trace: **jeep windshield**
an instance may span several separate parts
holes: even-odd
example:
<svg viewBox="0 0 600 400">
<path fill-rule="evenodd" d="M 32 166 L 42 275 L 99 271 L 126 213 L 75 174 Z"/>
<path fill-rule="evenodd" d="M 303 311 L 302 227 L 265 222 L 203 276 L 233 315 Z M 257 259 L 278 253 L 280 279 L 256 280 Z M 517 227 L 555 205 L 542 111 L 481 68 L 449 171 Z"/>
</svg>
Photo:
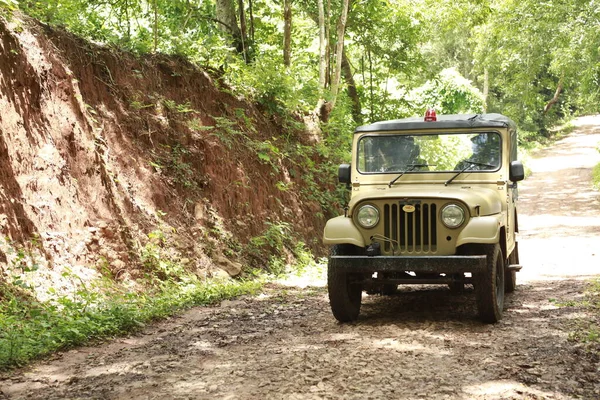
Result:
<svg viewBox="0 0 600 400">
<path fill-rule="evenodd" d="M 496 132 L 465 133 L 406 134 L 365 134 L 359 139 L 357 159 L 358 171 L 362 174 L 407 174 L 441 172 L 456 172 L 468 170 L 470 172 L 491 172 L 499 170 L 501 163 L 501 136 Z M 423 166 L 415 169 L 414 165 Z"/>
</svg>

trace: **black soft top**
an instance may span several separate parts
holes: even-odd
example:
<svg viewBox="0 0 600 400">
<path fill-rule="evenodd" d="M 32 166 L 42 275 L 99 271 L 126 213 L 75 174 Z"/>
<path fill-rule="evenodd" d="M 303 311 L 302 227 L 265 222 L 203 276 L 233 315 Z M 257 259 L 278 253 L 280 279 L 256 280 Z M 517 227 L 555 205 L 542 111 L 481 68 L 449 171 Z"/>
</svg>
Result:
<svg viewBox="0 0 600 400">
<path fill-rule="evenodd" d="M 501 114 L 493 113 L 488 114 L 465 114 L 437 115 L 437 121 L 424 121 L 424 117 L 414 117 L 395 120 L 382 121 L 367 125 L 357 127 L 355 133 L 390 131 L 434 129 L 437 130 L 441 129 L 464 128 L 508 128 L 512 130 L 516 130 L 516 124 L 509 118 Z"/>
</svg>

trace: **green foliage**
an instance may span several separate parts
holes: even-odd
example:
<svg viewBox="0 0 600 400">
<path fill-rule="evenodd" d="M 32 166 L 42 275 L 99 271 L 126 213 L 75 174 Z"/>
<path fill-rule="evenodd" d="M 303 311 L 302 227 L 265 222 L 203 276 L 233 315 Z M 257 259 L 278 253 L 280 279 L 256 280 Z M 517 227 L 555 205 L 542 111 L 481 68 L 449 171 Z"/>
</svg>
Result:
<svg viewBox="0 0 600 400">
<path fill-rule="evenodd" d="M 203 2 L 198 5 L 182 0 L 131 1 L 121 0 L 106 2 L 79 0 L 68 0 L 32 1 L 18 0 L 19 7 L 28 14 L 51 24 L 68 27 L 72 32 L 95 41 L 115 44 L 138 53 L 148 53 L 154 51 L 173 54 L 184 54 L 201 59 L 205 58 L 213 60 L 217 63 L 221 62 L 229 51 L 222 38 L 217 34 L 218 30 L 211 19 L 214 5 L 209 2 Z"/>
<path fill-rule="evenodd" d="M 597 6 L 587 1 L 549 2 L 542 4 L 530 0 L 517 2 L 492 2 L 494 11 L 476 33 L 477 44 L 475 53 L 476 67 L 480 75 L 486 67 L 490 74 L 490 91 L 493 108 L 502 110 L 517 121 L 524 129 L 544 132 L 559 119 L 571 113 L 573 108 L 589 109 L 589 99 L 598 99 L 597 73 L 599 67 L 597 63 L 598 47 L 594 44 L 598 39 L 598 30 L 593 28 L 600 20 L 600 13 Z M 544 114 L 544 107 L 554 95 L 560 81 L 564 86 L 558 103 Z M 595 81 L 594 88 L 589 84 Z"/>
<path fill-rule="evenodd" d="M 172 145 L 160 145 L 160 150 L 153 150 L 153 160 L 151 164 L 157 172 L 165 176 L 174 185 L 179 185 L 184 188 L 194 190 L 199 188 L 204 184 L 198 180 L 197 175 L 192 166 L 187 160 L 191 157 L 190 151 L 179 143 Z"/>
<path fill-rule="evenodd" d="M 348 193 L 344 185 L 339 185 L 337 181 L 338 166 L 342 163 L 351 162 L 351 148 L 355 124 L 349 111 L 350 105 L 348 98 L 342 94 L 338 99 L 338 104 L 331 114 L 328 122 L 323 125 L 323 141 L 313 145 L 307 145 L 295 144 L 289 151 L 293 160 L 297 160 L 297 169 L 304 185 L 300 189 L 304 199 L 317 203 L 322 211 L 317 213 L 315 217 L 320 219 L 329 218 L 340 214 L 347 201 Z"/>
<path fill-rule="evenodd" d="M 20 291 L 9 287 L 0 281 L 0 370 L 19 365 L 54 351 L 85 343 L 93 339 L 105 338 L 137 330 L 153 320 L 165 317 L 183 309 L 198 305 L 210 304 L 229 298 L 258 291 L 262 284 L 258 281 L 211 281 L 201 282 L 191 275 L 181 282 L 166 281 L 150 291 L 142 292 L 124 291 L 115 285 L 102 280 L 88 287 L 82 286 L 74 296 L 57 296 L 53 302 L 39 302 L 26 291 Z"/>
<path fill-rule="evenodd" d="M 103 277 L 84 281 L 78 274 L 67 267 L 61 267 L 63 280 L 70 289 L 66 290 L 63 286 L 44 289 L 46 293 L 40 293 L 40 286 L 32 284 L 44 279 L 36 259 L 34 250 L 39 246 L 35 237 L 26 247 L 7 240 L 1 241 L 3 251 L 7 254 L 9 263 L 5 276 L 0 276 L 0 370 L 21 365 L 31 360 L 57 350 L 83 344 L 94 339 L 108 338 L 140 329 L 153 320 L 171 315 L 183 309 L 198 305 L 211 304 L 227 298 L 255 293 L 261 288 L 263 280 L 202 280 L 182 267 L 169 250 L 173 247 L 169 237 L 175 232 L 170 228 L 164 227 L 150 233 L 148 242 L 140 251 L 141 258 L 148 273 L 147 279 L 122 285 L 114 281 L 110 273 L 105 273 Z M 106 263 L 99 268 L 110 271 Z"/>
<path fill-rule="evenodd" d="M 317 80 L 306 76 L 306 72 L 293 67 L 282 74 L 281 60 L 277 57 L 269 58 L 258 58 L 253 64 L 247 65 L 240 62 L 229 64 L 227 78 L 230 85 L 237 91 L 245 95 L 250 100 L 262 105 L 269 114 L 284 114 L 292 110 L 298 110 L 307 111 L 316 104 L 318 92 Z"/>
<path fill-rule="evenodd" d="M 302 274 L 309 266 L 313 265 L 314 261 L 314 257 L 313 255 L 303 242 L 296 242 L 294 246 L 293 253 L 295 257 L 294 269 L 296 274 Z"/>
<path fill-rule="evenodd" d="M 325 142 L 312 146 L 306 146 L 297 144 L 290 151 L 290 160 L 297 160 L 295 167 L 290 170 L 294 174 L 298 174 L 303 184 L 299 189 L 304 201 L 310 201 L 318 204 L 323 212 L 318 212 L 315 217 L 321 219 L 339 215 L 346 201 L 347 191 L 343 186 L 337 184 L 337 170 L 340 163 L 350 161 L 351 140 L 351 133 L 346 133 L 347 138 L 339 138 L 340 142 L 346 144 L 337 146 L 333 144 L 338 139 L 336 134 L 329 135 Z"/>
<path fill-rule="evenodd" d="M 427 106 L 434 106 L 443 112 L 476 112 L 484 108 L 481 97 L 473 87 L 483 90 L 487 75 L 489 84 L 487 110 L 508 115 L 523 129 L 536 135 L 547 135 L 550 126 L 574 113 L 594 111 L 600 97 L 599 29 L 600 9 L 596 3 L 582 0 L 543 3 L 527 0 L 518 2 L 489 0 L 475 2 L 464 0 L 419 1 L 393 0 L 388 2 L 366 1 L 353 3 L 348 18 L 345 53 L 362 107 L 361 114 L 368 121 L 397 118 L 421 113 Z M 243 59 L 232 49 L 229 38 L 222 33 L 215 18 L 215 3 L 163 0 L 136 2 L 121 0 L 106 2 L 75 0 L 28 1 L 0 0 L 4 8 L 17 6 L 27 13 L 48 23 L 66 27 L 74 33 L 98 42 L 114 44 L 139 53 L 158 52 L 181 55 L 199 64 L 222 72 L 221 82 L 226 82 L 234 92 L 260 104 L 267 113 L 281 116 L 291 124 L 290 112 L 311 112 L 322 94 L 317 82 L 319 62 L 315 2 L 303 0 L 294 6 L 292 41 L 292 66 L 282 66 L 282 4 L 269 0 L 253 4 L 252 18 L 248 23 L 251 59 Z M 563 88 L 557 103 L 546 112 L 545 108 L 560 83 Z M 179 113 L 192 113 L 190 106 L 167 103 L 166 107 Z M 334 27 L 339 15 L 339 3 L 332 5 L 328 23 Z M 134 99 L 131 107 L 139 109 L 150 106 Z M 336 43 L 335 29 L 331 29 L 330 44 Z M 459 82 L 461 76 L 474 83 Z M 351 115 L 351 108 L 344 108 L 346 114 Z M 333 63 L 333 51 L 328 62 Z M 450 78 L 447 71 L 455 71 Z"/>
<path fill-rule="evenodd" d="M 233 145 L 235 138 L 239 136 L 244 136 L 244 133 L 238 129 L 236 122 L 225 117 L 214 117 L 216 123 L 214 128 L 217 128 L 210 135 L 218 138 L 227 148 L 231 149 Z"/>
<path fill-rule="evenodd" d="M 153 104 L 145 104 L 138 100 L 132 100 L 130 103 L 131 107 L 135 109 L 136 110 L 142 110 L 140 109 L 150 108 L 156 106 Z"/>
<path fill-rule="evenodd" d="M 278 147 L 274 145 L 271 141 L 267 140 L 265 141 L 249 141 L 250 147 L 257 155 L 259 159 L 262 163 L 267 164 L 271 166 L 275 172 L 279 172 L 279 167 L 277 163 L 281 156 L 281 153 Z"/>
<path fill-rule="evenodd" d="M 304 268 L 313 261 L 313 256 L 302 241 L 298 239 L 294 233 L 292 225 L 286 222 L 280 221 L 276 222 L 266 221 L 263 233 L 251 239 L 245 249 L 245 254 L 254 260 L 252 264 L 259 268 L 266 268 L 273 276 L 278 276 L 293 269 L 300 270 Z"/>
<path fill-rule="evenodd" d="M 262 235 L 252 238 L 250 242 L 254 246 L 259 248 L 265 246 L 281 251 L 288 242 L 288 238 L 291 236 L 292 228 L 290 224 L 285 222 L 281 222 L 275 223 L 268 221 L 264 223 L 267 227 Z"/>
<path fill-rule="evenodd" d="M 557 126 L 547 131 L 545 135 L 541 135 L 537 132 L 524 130 L 520 130 L 518 138 L 519 142 L 519 147 L 527 153 L 537 149 L 550 146 L 553 143 L 570 134 L 575 128 L 569 119 L 569 122 L 557 125 Z"/>
<path fill-rule="evenodd" d="M 434 108 L 438 112 L 442 114 L 479 113 L 483 112 L 483 97 L 479 90 L 470 84 L 472 83 L 464 78 L 454 69 L 444 69 L 436 79 L 426 82 L 422 87 L 418 88 L 411 92 L 410 96 L 419 115 L 424 115 L 425 110 L 429 108 Z"/>
<path fill-rule="evenodd" d="M 450 170 L 454 170 L 457 164 L 457 160 L 467 159 L 471 153 L 471 148 L 470 143 L 465 143 L 466 138 L 456 135 L 442 135 L 435 140 L 424 140 L 418 141 L 421 157 L 429 162 L 427 163 L 436 167 L 433 169 L 437 171 Z"/>
<path fill-rule="evenodd" d="M 166 99 L 165 101 L 164 99 L 164 104 L 167 108 L 168 109 L 175 112 L 184 114 L 186 113 L 190 113 L 195 111 L 191 106 L 191 102 L 182 103 L 184 104 L 179 104 L 172 100 L 168 99 Z"/>
<path fill-rule="evenodd" d="M 277 138 L 272 138 L 272 140 L 257 140 L 251 137 L 257 132 L 253 121 L 247 117 L 244 110 L 238 109 L 236 112 L 237 119 L 233 119 L 226 117 L 212 117 L 215 121 L 215 126 L 206 126 L 200 127 L 196 126 L 193 128 L 199 130 L 212 131 L 209 135 L 215 137 L 229 149 L 232 149 L 236 145 L 242 145 L 256 155 L 259 161 L 264 164 L 270 165 L 276 174 L 280 169 L 279 162 L 284 155 L 276 144 Z"/>
<path fill-rule="evenodd" d="M 150 274 L 150 276 L 156 276 L 160 279 L 165 280 L 171 279 L 178 280 L 185 275 L 185 270 L 173 253 L 167 239 L 167 235 L 174 232 L 173 228 L 153 230 L 148 236 L 149 240 L 140 250 L 140 259 L 144 267 Z"/>
<path fill-rule="evenodd" d="M 412 110 L 407 110 L 407 105 L 403 98 L 408 90 L 413 87 L 416 73 L 422 66 L 424 62 L 418 49 L 420 39 L 423 33 L 417 10 L 412 1 L 394 0 L 389 2 L 367 1 L 353 3 L 348 22 L 348 36 L 352 38 L 346 50 L 355 71 L 355 78 L 363 107 L 363 114 L 372 122 L 383 119 L 393 119 L 410 115 Z"/>
<path fill-rule="evenodd" d="M 35 250 L 39 248 L 39 238 L 35 235 L 27 245 L 20 245 L 12 241 L 8 238 L 0 238 L 0 247 L 4 250 L 9 261 L 6 270 L 9 275 L 6 282 L 11 284 L 16 288 L 27 290 L 33 289 L 32 284 L 28 277 L 31 273 L 35 273 L 40 267 L 38 259 Z"/>
<path fill-rule="evenodd" d="M 592 183 L 593 187 L 597 190 L 600 190 L 600 164 L 598 164 L 593 168 L 592 177 Z"/>
<path fill-rule="evenodd" d="M 16 0 L 0 0 L 0 9 L 4 9 L 10 11 L 14 10 L 18 5 Z"/>
</svg>

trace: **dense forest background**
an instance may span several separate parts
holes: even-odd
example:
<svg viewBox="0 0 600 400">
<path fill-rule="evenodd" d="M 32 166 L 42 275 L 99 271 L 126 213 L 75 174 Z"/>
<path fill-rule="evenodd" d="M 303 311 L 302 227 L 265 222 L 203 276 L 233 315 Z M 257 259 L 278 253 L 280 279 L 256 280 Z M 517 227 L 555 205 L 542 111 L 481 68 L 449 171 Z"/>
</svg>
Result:
<svg viewBox="0 0 600 400">
<path fill-rule="evenodd" d="M 421 114 L 432 106 L 442 113 L 478 112 L 501 112 L 514 119 L 524 133 L 523 137 L 548 134 L 548 128 L 565 116 L 594 111 L 599 99 L 600 61 L 600 8 L 596 1 L 571 0 L 545 1 L 480 0 L 476 1 L 334 0 L 148 0 L 67 0 L 35 1 L 0 0 L 4 6 L 16 8 L 51 25 L 63 26 L 77 35 L 136 53 L 163 53 L 181 56 L 206 69 L 217 71 L 235 92 L 261 104 L 270 112 L 285 112 L 317 117 L 324 125 L 326 134 L 347 134 L 357 124 Z"/>
</svg>

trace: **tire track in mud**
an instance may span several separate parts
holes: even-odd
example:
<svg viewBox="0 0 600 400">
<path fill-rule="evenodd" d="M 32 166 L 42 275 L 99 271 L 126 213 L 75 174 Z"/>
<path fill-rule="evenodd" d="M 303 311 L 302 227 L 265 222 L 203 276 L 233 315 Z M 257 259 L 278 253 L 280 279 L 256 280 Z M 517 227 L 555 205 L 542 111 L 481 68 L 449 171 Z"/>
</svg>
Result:
<svg viewBox="0 0 600 400">
<path fill-rule="evenodd" d="M 270 285 L 262 295 L 221 302 L 219 307 L 200 307 L 146 329 L 143 333 L 99 346 L 78 348 L 0 379 L 1 398 L 60 399 L 64 398 L 143 399 L 372 399 L 391 398 L 414 399 L 547 399 L 600 398 L 600 362 L 568 339 L 569 330 L 578 319 L 586 317 L 585 311 L 576 307 L 558 307 L 553 300 L 568 301 L 581 299 L 587 278 L 600 275 L 600 196 L 589 188 L 591 169 L 600 159 L 595 148 L 600 141 L 600 117 L 579 119 L 576 131 L 541 153 L 530 163 L 533 174 L 520 185 L 520 251 L 524 270 L 517 275 L 518 289 L 507 297 L 503 320 L 493 326 L 480 323 L 477 317 L 473 290 L 455 295 L 442 286 L 401 287 L 398 294 L 389 297 L 365 296 L 361 315 L 357 323 L 340 325 L 331 316 L 324 284 L 309 287 Z"/>
</svg>

